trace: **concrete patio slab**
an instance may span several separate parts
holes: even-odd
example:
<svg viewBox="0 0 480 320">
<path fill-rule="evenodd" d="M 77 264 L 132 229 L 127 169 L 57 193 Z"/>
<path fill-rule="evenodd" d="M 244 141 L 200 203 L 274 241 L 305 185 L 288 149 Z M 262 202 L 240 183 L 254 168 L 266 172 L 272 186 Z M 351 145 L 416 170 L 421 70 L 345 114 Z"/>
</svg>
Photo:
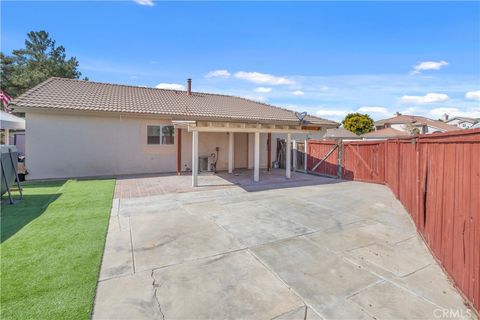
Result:
<svg viewBox="0 0 480 320">
<path fill-rule="evenodd" d="M 290 310 L 304 306 L 302 300 L 285 286 L 276 276 L 267 270 L 247 250 L 243 251 L 195 261 L 172 267 L 155 270 L 153 273 L 156 296 L 165 319 L 271 319 Z"/>
<path fill-rule="evenodd" d="M 308 304 L 320 313 L 327 306 L 335 304 L 362 289 L 382 280 L 364 269 L 356 266 L 302 238 L 294 238 L 253 248 L 251 250 L 288 284 L 292 288 L 302 296 Z"/>
<path fill-rule="evenodd" d="M 109 224 L 110 226 L 105 245 L 102 267 L 99 280 L 126 275 L 134 273 L 132 249 L 129 223 L 128 218 L 120 218 L 117 216 L 112 216 Z"/>
<path fill-rule="evenodd" d="M 309 239 L 319 245 L 337 253 L 371 245 L 372 245 L 378 242 L 395 243 L 402 241 L 414 236 L 414 234 L 410 232 L 406 233 L 400 232 L 393 228 L 371 220 L 361 220 L 349 224 L 339 225 L 319 233 L 315 233 L 308 236 Z"/>
<path fill-rule="evenodd" d="M 456 290 L 450 282 L 439 266 L 435 264 L 428 265 L 429 266 L 403 278 L 396 278 L 391 281 L 422 297 L 443 308 L 454 310 L 461 310 L 466 316 L 468 308 L 463 305 L 462 298 L 457 294 Z"/>
<path fill-rule="evenodd" d="M 241 244 L 230 234 L 211 221 L 194 215 L 189 214 L 183 209 L 179 209 L 174 211 L 162 212 L 154 216 L 150 215 L 139 215 L 131 218 L 131 224 L 133 248 L 133 252 L 136 270 L 147 270 L 180 263 L 186 261 L 232 251 L 242 248 Z"/>
<path fill-rule="evenodd" d="M 286 216 L 281 216 L 252 202 L 238 202 L 240 203 L 224 205 L 226 214 L 216 215 L 212 218 L 216 223 L 232 234 L 245 246 L 251 246 L 308 233 L 312 232 L 315 230 L 291 220 Z"/>
<path fill-rule="evenodd" d="M 153 286 L 153 279 L 151 275 L 151 271 L 147 271 L 124 277 L 119 277 L 99 282 L 98 284 L 95 304 L 93 314 L 93 318 L 98 319 L 164 319 L 155 297 L 155 290 Z"/>
<path fill-rule="evenodd" d="M 353 250 L 347 253 L 347 257 L 352 257 L 352 260 L 356 263 L 386 277 L 391 277 L 392 274 L 397 277 L 402 277 L 411 274 L 424 268 L 433 263 L 433 259 L 424 247 L 420 240 L 415 237 L 405 241 L 396 245 L 380 244 L 375 244 Z"/>
<path fill-rule="evenodd" d="M 323 178 L 296 173 L 288 181 L 276 171 L 271 175 L 262 172 L 262 184 L 252 184 L 247 175 L 231 176 L 225 174 L 200 176 L 201 188 L 190 188 L 190 176 L 156 176 L 125 178 L 118 180 L 94 309 L 93 319 L 292 319 L 307 319 L 371 319 L 434 318 L 434 308 L 446 308 L 473 315 L 464 305 L 462 299 L 426 249 L 406 211 L 385 186 Z"/>
<path fill-rule="evenodd" d="M 403 319 L 407 320 L 414 319 L 434 319 L 434 311 L 439 307 L 389 282 L 383 282 L 366 289 L 352 297 L 351 300 L 356 303 L 369 314 L 377 319 Z"/>
<path fill-rule="evenodd" d="M 299 308 L 286 313 L 274 318 L 274 320 L 307 320 L 305 319 L 312 320 L 322 320 L 323 318 L 321 317 L 310 308 L 307 307 L 307 306 L 303 306 Z"/>
</svg>

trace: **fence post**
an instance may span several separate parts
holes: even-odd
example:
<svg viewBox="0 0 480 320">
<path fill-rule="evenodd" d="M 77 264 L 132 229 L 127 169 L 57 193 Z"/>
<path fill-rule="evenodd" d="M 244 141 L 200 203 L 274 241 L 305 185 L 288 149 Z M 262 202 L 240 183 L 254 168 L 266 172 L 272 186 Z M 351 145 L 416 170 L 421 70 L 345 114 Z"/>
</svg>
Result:
<svg viewBox="0 0 480 320">
<path fill-rule="evenodd" d="M 306 138 L 304 144 L 304 167 L 305 173 L 308 173 L 308 138 Z"/>
<path fill-rule="evenodd" d="M 342 177 L 342 160 L 343 154 L 342 150 L 343 146 L 343 141 L 344 140 L 340 139 L 338 145 L 338 150 L 337 163 L 338 161 L 337 168 L 337 175 L 338 179 L 341 179 Z"/>
</svg>

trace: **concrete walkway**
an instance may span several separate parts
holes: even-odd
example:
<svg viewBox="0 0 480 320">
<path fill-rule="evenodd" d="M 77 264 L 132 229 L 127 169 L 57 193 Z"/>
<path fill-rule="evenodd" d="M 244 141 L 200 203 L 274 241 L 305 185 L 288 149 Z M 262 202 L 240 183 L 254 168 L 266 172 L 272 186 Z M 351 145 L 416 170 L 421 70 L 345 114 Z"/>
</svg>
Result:
<svg viewBox="0 0 480 320">
<path fill-rule="evenodd" d="M 473 316 L 418 237 L 407 213 L 386 186 L 318 178 L 316 185 L 307 176 L 297 173 L 293 182 L 281 185 L 277 180 L 270 185 L 266 182 L 254 192 L 244 187 L 225 182 L 220 176 L 201 177 L 201 182 L 216 186 L 202 191 L 162 192 L 144 197 L 118 198 L 114 201 L 93 315 L 93 319 L 423 319 L 442 318 L 443 310 L 452 310 L 468 319 Z M 154 177 L 164 190 L 176 189 L 175 183 L 185 177 Z"/>
</svg>

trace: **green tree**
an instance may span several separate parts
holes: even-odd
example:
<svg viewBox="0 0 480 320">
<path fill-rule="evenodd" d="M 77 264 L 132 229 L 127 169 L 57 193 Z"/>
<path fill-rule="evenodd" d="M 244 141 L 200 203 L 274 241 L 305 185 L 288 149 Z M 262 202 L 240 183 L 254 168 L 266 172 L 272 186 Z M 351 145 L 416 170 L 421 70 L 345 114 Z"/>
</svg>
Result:
<svg viewBox="0 0 480 320">
<path fill-rule="evenodd" d="M 0 52 L 0 81 L 1 89 L 8 93 L 10 96 L 15 97 L 51 77 L 73 78 L 77 79 L 82 75 L 78 68 L 78 61 L 74 56 L 67 59 L 64 46 L 56 46 L 55 40 L 51 39 L 48 32 L 44 31 L 36 32 L 32 31 L 27 34 L 25 42 L 25 48 L 17 50 L 13 50 L 11 57 Z"/>
<path fill-rule="evenodd" d="M 351 113 L 346 115 L 346 116 L 342 122 L 343 127 L 348 130 L 358 135 L 370 132 L 374 129 L 374 122 L 371 117 L 367 114 Z"/>
</svg>

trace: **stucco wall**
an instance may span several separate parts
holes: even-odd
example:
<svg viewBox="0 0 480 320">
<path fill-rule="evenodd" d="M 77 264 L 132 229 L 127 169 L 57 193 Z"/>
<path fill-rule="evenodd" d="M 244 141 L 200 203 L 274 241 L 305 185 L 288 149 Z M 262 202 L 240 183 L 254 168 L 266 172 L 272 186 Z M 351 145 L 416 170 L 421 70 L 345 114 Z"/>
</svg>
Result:
<svg viewBox="0 0 480 320">
<path fill-rule="evenodd" d="M 146 124 L 168 124 L 167 120 L 118 116 L 110 116 L 90 115 L 71 113 L 50 113 L 26 112 L 26 157 L 29 174 L 26 178 L 33 179 L 96 176 L 143 173 L 174 172 L 176 168 L 176 145 L 146 145 Z"/>
<path fill-rule="evenodd" d="M 144 117 L 91 114 L 68 112 L 62 113 L 40 112 L 26 112 L 26 151 L 27 167 L 29 172 L 28 179 L 101 176 L 150 173 L 176 172 L 177 137 L 174 145 L 147 145 L 147 125 L 167 125 L 171 123 L 169 120 Z M 217 170 L 228 170 L 228 133 L 199 132 L 199 156 L 208 156 L 215 152 L 215 147 L 220 147 Z M 182 145 L 181 168 L 183 172 L 187 166 L 191 170 L 192 160 L 192 133 L 182 129 Z M 249 133 L 247 139 L 237 139 L 249 146 L 242 147 L 235 143 L 235 152 L 248 150 L 245 160 L 248 156 L 248 167 L 252 170 L 254 163 L 254 133 Z M 263 132 L 260 136 L 260 168 L 267 168 L 267 134 Z M 272 161 L 276 159 L 276 138 L 286 138 L 285 134 L 272 134 Z M 292 139 L 304 140 L 307 135 L 292 135 Z"/>
</svg>

